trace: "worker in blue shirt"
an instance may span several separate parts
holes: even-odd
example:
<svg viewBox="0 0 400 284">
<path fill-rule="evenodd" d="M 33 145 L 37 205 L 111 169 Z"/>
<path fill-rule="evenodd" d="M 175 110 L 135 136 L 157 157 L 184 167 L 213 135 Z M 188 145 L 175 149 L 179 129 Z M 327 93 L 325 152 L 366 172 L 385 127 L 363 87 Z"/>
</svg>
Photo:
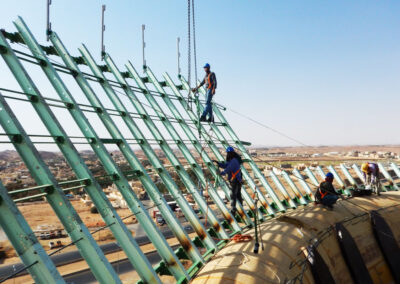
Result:
<svg viewBox="0 0 400 284">
<path fill-rule="evenodd" d="M 231 189 L 231 211 L 234 216 L 236 213 L 236 204 L 238 200 L 242 206 L 243 200 L 241 194 L 241 190 L 243 179 L 242 180 L 241 168 L 242 160 L 240 156 L 234 151 L 233 147 L 228 146 L 226 150 L 227 154 L 226 162 L 221 162 L 215 161 L 219 167 L 224 169 L 220 174 L 221 176 L 228 175 L 228 179 L 230 183 Z"/>
<path fill-rule="evenodd" d="M 201 82 L 200 85 L 195 88 L 192 89 L 193 92 L 196 92 L 199 88 L 205 84 L 206 86 L 207 93 L 206 94 L 206 104 L 203 113 L 200 118 L 200 121 L 204 121 L 213 122 L 212 101 L 213 96 L 215 95 L 215 91 L 217 87 L 217 82 L 215 73 L 210 71 L 210 64 L 206 63 L 204 66 L 204 71 L 205 69 L 206 74 L 204 78 Z M 208 121 L 207 119 L 207 115 L 209 116 Z"/>
</svg>

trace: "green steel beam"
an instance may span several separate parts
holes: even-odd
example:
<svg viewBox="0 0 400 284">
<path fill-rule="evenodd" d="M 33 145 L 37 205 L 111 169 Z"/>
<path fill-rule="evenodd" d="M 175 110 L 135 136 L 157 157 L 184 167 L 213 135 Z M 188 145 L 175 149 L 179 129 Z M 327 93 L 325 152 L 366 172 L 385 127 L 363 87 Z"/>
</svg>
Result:
<svg viewBox="0 0 400 284">
<path fill-rule="evenodd" d="M 179 123 L 179 124 L 191 143 L 192 145 L 204 162 L 208 169 L 216 175 L 217 173 L 217 169 L 203 147 L 201 141 L 199 141 L 188 124 L 185 121 L 185 120 L 178 110 L 175 105 L 166 93 L 163 87 L 157 79 L 149 67 L 147 66 L 145 70 L 151 83 L 152 82 L 156 89 L 159 93 L 166 94 L 162 98 L 174 117 Z M 187 105 L 185 108 L 186 101 L 182 98 L 180 93 L 178 89 L 173 84 L 172 90 L 174 94 L 178 97 L 181 104 L 183 104 L 183 110 L 188 111 Z M 204 186 L 205 182 L 204 181 L 205 179 L 200 167 L 192 167 L 198 178 Z M 171 81 L 167 74 L 165 77 L 167 86 L 171 86 Z M 260 212 L 259 216 L 262 221 L 263 218 L 263 214 Z M 254 211 L 254 202 L 253 206 L 249 208 Z M 202 127 L 196 121 L 197 127 Z M 182 153 L 183 152 L 188 150 L 181 149 Z M 188 147 L 185 145 L 186 149 Z M 189 162 L 190 157 L 188 157 Z M 199 129 L 201 132 L 201 128 Z"/>
<path fill-rule="evenodd" d="M 99 185 L 73 145 L 67 135 L 51 112 L 50 108 L 45 104 L 43 100 L 38 100 L 33 106 L 43 120 L 51 135 L 56 138 L 56 143 L 74 172 L 79 179 L 84 183 L 83 187 L 90 197 L 106 224 L 107 224 L 134 267 L 138 269 L 138 274 L 149 283 L 160 282 L 149 262 L 144 256 L 135 240 L 122 221 L 109 201 Z M 25 87 L 29 88 L 30 86 Z"/>
<path fill-rule="evenodd" d="M 361 170 L 358 166 L 357 164 L 353 164 L 352 167 L 356 174 L 363 183 L 364 181 L 364 176 Z"/>
<path fill-rule="evenodd" d="M 343 189 L 347 188 L 346 187 L 345 183 L 344 182 L 341 177 L 340 177 L 335 169 L 332 165 L 330 165 L 327 167 L 329 171 L 333 174 L 335 179 L 342 188 Z"/>
<path fill-rule="evenodd" d="M 299 201 L 302 205 L 306 205 L 308 204 L 307 200 L 306 200 L 301 192 L 297 186 L 293 181 L 290 176 L 286 171 L 282 171 L 281 176 L 283 176 L 283 177 L 292 189 L 293 192 L 296 196 Z"/>
<path fill-rule="evenodd" d="M 298 179 L 299 182 L 302 186 L 305 191 L 307 196 L 308 196 L 309 200 L 314 200 L 314 194 L 309 185 L 304 179 L 300 172 L 296 169 L 295 168 L 292 172 L 294 176 Z"/>
<path fill-rule="evenodd" d="M 201 167 L 197 162 L 187 147 L 170 122 L 168 118 L 150 93 L 144 82 L 130 62 L 127 66 L 129 72 L 131 76 L 135 81 L 138 87 L 146 92 L 146 98 L 167 130 L 171 137 L 176 143 L 196 176 L 202 183 L 204 188 L 208 187 L 212 187 L 205 178 Z M 201 195 L 200 195 L 196 186 L 173 152 L 170 146 L 167 143 L 160 146 L 168 158 L 171 163 L 175 168 L 182 181 L 189 192 L 193 192 L 197 202 L 201 207 L 203 214 L 211 211 L 207 204 Z M 215 214 L 214 213 L 208 217 L 217 232 L 223 231 Z M 228 216 L 227 220 L 234 224 L 236 231 L 240 228 L 229 213 L 227 209 L 224 215 Z M 164 139 L 160 131 L 154 131 L 153 136 L 157 139 Z M 228 234 L 224 231 L 222 235 L 219 236 L 222 238 L 228 238 Z M 110 62 L 109 66 L 114 64 L 113 63 L 110 57 Z M 183 120 L 176 119 L 181 122 L 183 124 Z M 210 191 L 215 192 L 214 187 Z M 167 96 L 161 95 L 162 99 Z M 149 126 L 150 130 L 155 128 Z M 145 70 L 149 70 L 147 66 Z M 115 67 L 110 69 L 115 70 Z M 121 80 L 121 77 L 116 78 Z"/>
<path fill-rule="evenodd" d="M 150 263 L 141 251 L 139 246 L 118 215 L 98 183 L 72 144 L 64 131 L 61 129 L 54 133 L 59 137 L 65 137 L 66 143 L 56 143 L 78 178 L 84 181 L 88 181 L 84 187 L 85 190 L 88 194 L 104 220 L 114 235 L 120 246 L 123 249 L 131 263 L 143 280 L 149 283 L 160 283 L 161 281 L 153 269 Z M 54 34 L 49 35 L 52 41 L 58 37 Z M 60 55 L 63 56 L 62 50 L 57 50 Z"/>
<path fill-rule="evenodd" d="M 185 108 L 188 114 L 191 119 L 200 129 L 200 133 L 201 137 L 205 140 L 215 156 L 220 162 L 225 160 L 212 138 L 205 129 L 204 125 L 199 123 L 200 112 L 198 111 L 197 115 L 190 109 L 180 92 L 176 92 L 177 96 L 179 93 L 181 104 L 185 104 L 186 106 Z M 275 214 L 274 211 L 262 192 L 258 188 L 251 178 L 245 167 L 242 167 L 242 173 L 244 180 L 246 180 L 251 190 L 257 192 L 261 202 L 262 206 L 265 208 L 266 212 L 272 216 Z M 167 82 L 172 89 L 176 87 L 170 78 L 168 78 Z M 211 125 L 211 131 L 216 131 L 217 136 L 219 135 L 218 130 L 214 125 Z M 184 88 L 189 89 L 185 80 L 181 77 L 183 84 Z M 225 182 L 224 190 L 229 192 L 229 188 Z M 222 141 L 223 146 L 226 148 L 228 145 L 226 141 Z M 246 190 L 245 193 L 245 197 L 247 200 L 249 196 Z M 201 106 L 200 105 L 198 109 L 199 111 Z"/>
<path fill-rule="evenodd" d="M 121 152 L 133 169 L 140 169 L 141 172 L 145 172 L 145 170 L 129 145 L 120 132 L 108 113 L 79 69 L 63 44 L 57 35 L 53 33 L 50 38 L 59 54 L 60 54 L 66 65 L 69 68 L 75 72 L 74 78 L 91 104 L 97 111 L 96 111 L 99 117 L 109 132 L 113 139 L 119 141 L 117 144 Z M 177 221 L 175 219 L 169 212 L 171 211 L 168 205 L 164 200 L 162 195 L 152 181 L 147 175 L 139 175 L 138 179 L 144 184 L 146 190 L 151 198 L 156 202 L 162 201 L 160 204 L 160 211 L 163 215 L 167 215 L 166 219 L 171 225 L 175 226 Z M 182 229 L 178 231 L 178 233 L 182 234 Z M 171 218 L 173 218 L 173 225 L 171 222 Z M 186 201 L 182 196 L 182 200 Z"/>
<path fill-rule="evenodd" d="M 341 164 L 340 167 L 342 171 L 352 186 L 356 188 L 359 186 L 357 182 L 355 180 L 351 175 L 348 170 L 344 164 Z"/>
<path fill-rule="evenodd" d="M 322 168 L 321 166 L 317 166 L 316 169 L 317 172 L 320 176 L 323 181 L 325 178 L 325 173 Z"/>
<path fill-rule="evenodd" d="M 224 159 L 214 141 L 208 136 L 206 131 L 203 125 L 199 123 L 199 116 L 194 113 L 190 108 L 177 87 L 174 83 L 169 75 L 165 72 L 164 77 L 167 84 L 178 98 L 179 101 L 183 108 L 187 113 L 194 124 L 199 128 L 201 137 L 205 140 L 210 148 L 213 152 L 216 157 L 221 161 L 225 160 Z M 202 157 L 211 172 L 216 176 L 217 174 L 216 167 L 212 164 L 211 160 L 208 155 L 197 142 L 197 139 L 193 132 L 190 129 L 187 124 L 181 123 L 180 125 L 184 130 L 192 144 L 198 152 L 200 151 Z M 254 189 L 258 194 L 261 203 L 264 208 L 269 215 L 273 216 L 275 213 L 268 201 L 258 188 L 250 177 L 246 169 L 243 166 L 242 173 L 244 178 L 248 183 L 250 188 Z M 167 96 L 162 98 L 166 100 L 170 98 Z M 174 111 L 170 110 L 174 113 L 180 113 Z"/>
<path fill-rule="evenodd" d="M 195 165 L 197 163 L 190 153 L 185 145 L 180 143 L 181 139 L 168 119 L 153 97 L 154 96 L 149 95 L 145 97 L 149 102 L 151 106 L 157 114 L 171 136 L 177 143 L 181 151 L 184 150 L 183 155 L 187 159 L 189 164 Z M 135 81 L 137 85 L 148 93 L 148 89 L 131 63 L 129 62 L 126 67 L 130 75 Z M 132 98 L 131 100 L 134 105 L 138 111 L 146 113 L 146 111 L 142 104 L 138 101 L 135 94 L 130 90 L 127 91 L 127 94 Z M 171 148 L 169 146 L 166 150 L 168 151 L 167 155 L 172 163 L 178 165 L 179 161 L 174 155 Z M 193 182 L 184 170 L 181 174 L 183 181 L 195 188 L 196 187 Z M 238 210 L 246 222 L 247 224 L 251 224 L 251 219 L 248 217 L 240 204 L 238 204 Z M 158 137 L 162 137 L 160 132 L 153 122 L 149 120 L 148 124 L 149 128 L 156 130 L 153 135 L 157 135 Z M 255 207 L 251 205 L 252 201 L 248 204 L 250 208 Z"/>
<path fill-rule="evenodd" d="M 46 198 L 49 203 L 60 220 L 71 239 L 75 243 L 81 254 L 88 264 L 97 280 L 102 283 L 121 283 L 117 275 L 79 216 L 63 193 L 57 182 L 31 141 L 18 121 L 6 102 L 4 97 L 0 95 L 0 123 L 6 133 L 10 133 L 9 138 L 32 175 L 38 185 L 48 184 L 52 186 L 41 190 L 47 193 Z M 8 58 L 11 54 L 11 49 L 7 49 L 7 53 L 3 54 L 3 58 L 7 57 L 6 61 L 19 82 L 25 81 L 27 75 L 19 68 L 11 62 Z M 6 46 L 3 41 L 5 39 L 0 33 L 0 45 Z M 31 88 L 31 93 L 36 93 L 34 88 Z"/>
<path fill-rule="evenodd" d="M 315 186 L 319 187 L 319 183 L 320 184 L 311 170 L 307 167 L 306 166 L 305 171 L 307 175 L 311 181 Z"/>
<path fill-rule="evenodd" d="M 140 174 L 139 178 L 146 189 L 150 197 L 154 200 L 169 226 L 181 244 L 185 251 L 195 264 L 197 262 L 203 263 L 202 256 L 188 236 L 187 234 L 173 214 L 169 206 L 166 202 L 164 198 L 150 178 L 146 175 Z M 107 120 L 102 119 L 103 123 L 109 122 L 105 125 L 113 137 L 120 137 L 124 144 L 119 146 L 122 153 L 132 167 L 141 167 L 141 172 L 145 172 L 140 162 L 129 146 L 126 141 L 118 131 L 116 127 L 111 124 L 112 120 Z M 112 90 L 105 78 L 87 49 L 83 46 L 79 51 L 86 56 L 83 56 L 85 60 L 94 73 L 98 72 L 100 75 L 97 77 L 102 78 L 100 84 L 107 82 L 108 89 L 103 84 L 102 87 L 108 90 L 106 92 L 108 96 Z M 127 110 L 121 111 L 117 109 L 120 113 L 123 119 L 127 117 L 130 117 Z M 201 231 L 201 227 L 197 226 L 197 230 L 204 233 L 199 235 L 203 240 L 206 235 L 205 230 Z M 148 143 L 144 136 L 139 141 L 139 144 Z M 91 103 L 96 104 L 96 97 L 91 95 Z M 182 196 L 178 202 L 184 206 L 185 201 Z M 163 169 L 161 168 L 156 170 L 159 171 Z M 102 108 L 101 104 L 97 105 Z M 90 94 L 88 91 L 86 95 Z M 140 132 L 139 128 L 136 129 Z M 112 92 L 114 96 L 116 94 Z"/>
<path fill-rule="evenodd" d="M 44 249 L 40 244 L 23 216 L 7 193 L 7 190 L 0 181 L 0 226 L 1 226 L 18 255 L 36 283 L 65 283 L 65 282 L 57 270 L 54 264 L 46 253 Z"/>
<path fill-rule="evenodd" d="M 399 179 L 400 177 L 400 170 L 396 163 L 393 162 L 390 164 L 392 169 L 393 169 Z"/>
<path fill-rule="evenodd" d="M 139 144 L 152 165 L 156 170 L 159 176 L 163 181 L 170 193 L 177 202 L 188 221 L 190 222 L 197 233 L 208 249 L 215 249 L 217 248 L 215 243 L 207 232 L 203 224 L 201 223 L 191 207 L 183 196 L 179 188 L 155 153 L 151 146 L 146 142 Z M 147 141 L 140 129 L 130 116 L 124 116 L 123 119 L 136 141 Z M 121 112 L 128 112 L 121 102 L 116 94 L 107 83 L 103 87 L 114 104 L 117 110 Z M 113 74 L 116 74 L 122 77 L 117 67 L 113 63 L 108 54 L 105 55 L 105 60 Z M 94 60 L 86 49 L 81 48 L 81 51 L 90 66 L 94 66 Z M 166 141 L 161 137 L 154 136 L 159 143 L 161 148 L 165 151 L 165 147 L 169 147 Z M 219 223 L 214 223 L 215 228 L 219 235 L 224 235 L 225 233 L 222 227 Z M 194 187 L 188 190 L 193 196 L 194 198 L 198 200 L 198 192 Z M 183 166 L 181 165 L 172 164 L 175 170 L 179 171 L 183 171 Z M 150 119 L 148 116 L 143 116 L 140 112 L 145 122 Z M 101 71 L 96 68 L 92 71 L 95 73 L 101 73 Z"/>
<path fill-rule="evenodd" d="M 235 142 L 237 148 L 241 151 L 244 158 L 249 161 L 249 164 L 256 177 L 259 179 L 264 188 L 276 205 L 279 211 L 285 211 L 285 208 L 272 188 L 251 157 L 247 152 L 246 148 L 245 148 L 236 134 L 230 126 L 225 118 L 220 111 L 218 107 L 212 107 L 215 108 L 214 113 L 218 116 L 220 120 L 231 137 Z M 211 123 L 210 125 L 213 131 L 217 136 L 220 141 L 225 147 L 230 146 L 222 133 L 215 124 Z M 244 167 L 242 167 L 243 171 L 242 170 L 243 175 L 247 182 L 249 182 L 251 188 L 257 188 L 255 184 L 251 179 L 250 175 Z M 181 76 L 180 78 L 185 90 L 189 90 L 189 87 L 185 79 Z M 287 192 L 283 190 L 282 194 L 286 200 L 287 199 L 290 198 Z M 203 111 L 204 107 L 199 103 L 199 112 Z M 205 89 L 203 88 L 198 89 L 205 95 Z M 264 198 L 263 194 L 260 195 Z"/>
<path fill-rule="evenodd" d="M 352 167 L 355 172 L 361 181 L 363 184 L 364 182 L 364 177 L 363 173 L 360 168 L 359 168 L 357 164 L 353 164 Z M 385 186 L 381 186 L 381 191 L 386 192 L 387 190 Z"/>
<path fill-rule="evenodd" d="M 164 125 L 174 141 L 177 142 L 177 145 L 188 162 L 188 163 L 198 178 L 204 177 L 201 166 L 197 162 L 194 158 L 185 144 L 183 143 L 181 138 L 171 123 L 166 115 L 160 107 L 152 95 L 146 95 L 146 98 Z M 130 75 L 135 81 L 138 87 L 142 89 L 147 93 L 149 93 L 147 87 L 131 63 L 126 66 Z M 177 169 L 181 169 L 180 163 L 178 159 L 177 159 L 169 145 L 161 145 L 170 161 Z M 193 188 L 193 190 L 196 190 L 196 186 L 189 176 L 185 170 L 177 170 L 177 171 L 187 188 Z M 145 111 L 144 107 L 137 100 L 133 99 L 132 101 L 137 104 L 137 109 L 140 110 Z M 247 221 L 248 224 L 251 223 L 249 218 L 247 218 L 246 214 L 241 210 L 242 214 L 242 218 Z M 154 132 L 154 136 L 159 139 L 162 135 L 158 129 Z M 134 96 L 133 92 L 129 92 L 129 96 Z M 153 122 L 149 122 L 149 124 L 153 124 Z M 151 128 L 150 129 L 154 129 L 153 125 Z M 167 96 L 161 96 L 165 98 Z M 204 186 L 207 187 L 206 183 Z"/>
<path fill-rule="evenodd" d="M 393 189 L 397 191 L 400 189 L 398 185 L 395 182 L 389 173 L 385 168 L 382 163 L 377 163 L 379 167 L 380 171 L 381 173 L 382 171 L 383 176 L 392 184 L 391 187 L 391 188 L 395 188 Z"/>
<path fill-rule="evenodd" d="M 163 150 L 167 157 L 171 162 L 172 165 L 179 175 L 185 186 L 190 193 L 194 194 L 194 198 L 198 194 L 197 189 L 193 182 L 182 166 L 169 146 L 167 141 L 162 136 L 157 127 L 149 117 L 148 113 L 146 111 L 133 92 L 128 87 L 123 89 L 131 103 L 135 108 L 140 115 L 153 136 L 159 143 L 160 148 Z M 113 73 L 118 82 L 124 86 L 128 85 L 126 81 L 123 77 L 121 73 L 113 62 L 110 56 L 106 54 L 105 60 L 112 73 Z M 111 99 L 117 109 L 117 110 L 126 111 L 126 109 L 115 94 L 115 92 L 110 92 Z M 127 116 L 125 120 L 126 123 L 133 135 L 137 135 L 139 129 L 134 123 L 131 117 Z M 153 151 L 153 154 L 152 153 L 148 151 L 148 154 L 154 156 L 153 162 L 157 161 Z M 217 225 L 218 232 L 222 233 L 223 229 Z"/>
<path fill-rule="evenodd" d="M 344 183 L 340 177 L 337 173 L 332 166 L 328 166 L 328 170 L 333 174 L 335 179 L 341 187 L 342 191 L 343 189 L 344 194 L 349 196 L 351 195 L 350 191 L 345 188 Z M 324 180 L 325 180 L 326 175 L 321 166 L 318 166 L 317 169 L 323 181 Z"/>
<path fill-rule="evenodd" d="M 272 169 L 269 174 L 269 175 L 274 183 L 275 183 L 276 187 L 281 191 L 286 191 L 285 187 L 284 186 L 276 175 L 273 171 Z M 292 209 L 296 209 L 297 207 L 297 206 L 292 198 L 288 192 L 287 196 L 284 196 L 285 200 L 287 203 Z"/>
<path fill-rule="evenodd" d="M 112 177 L 114 182 L 124 198 L 127 202 L 128 206 L 135 215 L 143 227 L 150 239 L 158 250 L 170 271 L 176 279 L 187 278 L 188 276 L 184 268 L 156 226 L 152 221 L 147 211 L 130 186 L 128 181 L 111 157 L 86 118 L 50 62 L 21 18 L 16 21 L 16 26 L 27 45 L 38 59 L 44 72 L 60 97 L 64 101 L 71 107 L 67 108 L 86 138 L 88 139 L 90 145 L 102 163 L 107 173 Z"/>
</svg>

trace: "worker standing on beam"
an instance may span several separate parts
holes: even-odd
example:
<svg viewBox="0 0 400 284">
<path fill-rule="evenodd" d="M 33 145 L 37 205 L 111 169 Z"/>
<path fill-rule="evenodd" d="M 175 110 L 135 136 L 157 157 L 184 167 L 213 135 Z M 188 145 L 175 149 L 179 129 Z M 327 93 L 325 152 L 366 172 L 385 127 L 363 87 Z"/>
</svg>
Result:
<svg viewBox="0 0 400 284">
<path fill-rule="evenodd" d="M 363 164 L 362 163 L 361 169 L 363 173 L 364 179 L 364 184 L 369 187 L 373 187 L 374 186 L 373 190 L 377 190 L 376 191 L 375 193 L 379 195 L 380 193 L 380 181 L 379 176 L 380 172 L 378 164 L 374 163 L 367 162 Z"/>
<path fill-rule="evenodd" d="M 236 213 L 236 204 L 238 200 L 242 206 L 243 204 L 243 200 L 241 194 L 241 189 L 243 181 L 241 171 L 242 158 L 234 151 L 233 147 L 228 146 L 226 150 L 227 154 L 226 162 L 221 162 L 215 161 L 220 168 L 224 168 L 224 172 L 223 170 L 219 175 L 223 176 L 227 174 L 231 187 L 231 211 L 234 216 Z"/>
<path fill-rule="evenodd" d="M 325 180 L 326 181 L 322 182 L 316 192 L 315 197 L 316 203 L 320 203 L 325 206 L 326 206 L 330 209 L 333 209 L 333 206 L 336 202 L 341 194 L 337 192 L 336 191 L 333 186 L 333 183 L 334 177 L 332 173 L 328 172 L 326 175 Z"/>
<path fill-rule="evenodd" d="M 206 74 L 200 85 L 195 88 L 192 89 L 193 92 L 196 92 L 199 88 L 205 84 L 206 84 L 207 93 L 206 94 L 206 105 L 204 109 L 203 113 L 200 118 L 200 121 L 205 121 L 212 122 L 214 121 L 213 117 L 212 106 L 212 99 L 215 94 L 215 91 L 217 87 L 217 81 L 215 73 L 210 71 L 210 64 L 206 63 L 204 66 L 204 71 L 205 69 Z M 209 116 L 208 121 L 207 119 L 207 115 Z"/>
</svg>

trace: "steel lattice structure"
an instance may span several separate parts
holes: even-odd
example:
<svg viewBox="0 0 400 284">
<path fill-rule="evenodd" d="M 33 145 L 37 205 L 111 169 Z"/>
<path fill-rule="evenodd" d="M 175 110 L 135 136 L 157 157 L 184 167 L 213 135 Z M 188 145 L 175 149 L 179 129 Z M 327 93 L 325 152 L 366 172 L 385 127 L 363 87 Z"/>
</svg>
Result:
<svg viewBox="0 0 400 284">
<path fill-rule="evenodd" d="M 38 241 L 17 207 L 16 202 L 42 197 L 49 203 L 99 283 L 121 283 L 120 278 L 63 192 L 76 188 L 84 188 L 106 224 L 144 283 L 161 283 L 160 275 L 172 275 L 178 283 L 188 282 L 211 256 L 226 244 L 230 237 L 253 226 L 252 217 L 259 216 L 260 221 L 313 202 L 313 189 L 299 172 L 264 175 L 226 119 L 223 113 L 224 107 L 214 103 L 216 124 L 199 124 L 197 114 L 203 107 L 196 98 L 197 113 L 189 107 L 183 94 L 189 92 L 189 86 L 183 77 L 179 76 L 180 84 L 176 84 L 166 72 L 160 81 L 148 66 L 144 66 L 145 76 L 141 77 L 131 62 L 126 63 L 122 72 L 108 53 L 104 55 L 105 65 L 98 65 L 85 45 L 79 48 L 80 56 L 73 57 L 53 30 L 49 35 L 52 46 L 41 46 L 22 19 L 18 18 L 14 23 L 18 31 L 14 33 L 0 32 L 0 54 L 22 90 L 19 94 L 23 101 L 31 105 L 46 128 L 52 141 L 59 149 L 77 178 L 73 181 L 61 183 L 54 176 L 40 155 L 32 138 L 24 128 L 7 101 L 10 97 L 0 92 L 0 124 L 36 182 L 37 187 L 20 190 L 26 192 L 39 189 L 39 194 L 18 199 L 12 199 L 13 192 L 8 192 L 0 182 L 0 224 L 32 277 L 37 283 L 64 283 L 63 279 L 50 258 Z M 61 107 L 68 111 L 77 127 L 103 167 L 107 175 L 126 201 L 130 210 L 134 214 L 162 260 L 157 266 L 153 267 L 111 204 L 98 181 L 77 150 L 73 138 L 68 135 L 54 113 L 54 106 Z M 245 205 L 237 204 L 239 216 L 233 216 L 217 191 L 221 190 L 230 198 L 228 183 L 218 177 L 218 170 L 211 159 L 224 160 L 222 149 L 233 144 L 245 159 L 248 167 L 241 169 L 246 182 L 243 191 Z M 179 243 L 179 248 L 174 250 L 160 231 L 129 183 L 129 179 L 139 180 Z M 156 174 L 181 209 L 197 236 L 193 240 L 176 217 L 157 186 L 131 147 L 133 143 L 141 149 L 152 167 L 152 173 Z M 58 95 L 59 99 L 49 99 L 43 95 L 25 67 L 26 61 L 39 66 Z M 209 221 L 205 225 L 185 198 L 175 179 L 171 178 L 171 169 L 177 174 L 185 189 L 193 198 L 202 215 Z M 89 104 L 79 104 L 60 74 L 71 76 L 76 82 Z M 125 159 L 130 169 L 128 173 L 123 171 L 113 159 L 105 146 L 110 145 L 117 147 Z M 96 115 L 112 138 L 100 138 L 94 126 L 87 117 L 88 112 Z M 108 109 L 91 84 L 102 88 L 113 107 Z M 357 181 L 351 175 L 346 167 L 342 166 L 341 170 L 352 186 L 357 186 Z M 212 211 L 200 190 L 206 188 L 216 209 Z M 24 54 L 12 47 L 16 43 L 24 44 L 30 50 L 30 54 Z M 306 173 L 308 180 L 318 186 L 319 181 L 308 167 Z M 347 185 L 331 165 L 329 169 L 343 188 Z M 158 157 L 155 147 L 161 150 L 170 163 L 169 167 Z M 120 132 L 121 122 L 133 138 L 127 138 Z M 50 55 L 60 56 L 64 65 L 52 62 Z M 381 164 L 383 174 L 387 180 L 393 182 L 393 178 Z M 256 192 L 262 204 L 256 209 L 253 196 Z M 167 138 L 155 122 L 160 123 L 172 139 Z M 188 270 L 182 263 L 183 259 L 190 260 L 192 265 Z M 393 162 L 390 166 L 400 178 L 400 171 Z M 82 71 L 80 64 L 91 70 L 92 74 Z M 323 177 L 323 169 L 319 167 L 316 172 Z M 360 169 L 354 164 L 355 173 L 361 174 Z M 179 157 L 173 146 L 179 150 L 183 157 Z M 196 181 L 189 175 L 189 170 L 196 176 Z M 398 186 L 394 183 L 390 189 L 398 190 Z M 141 100 L 137 94 L 144 95 L 146 101 Z M 299 182 L 302 188 L 295 184 L 294 179 Z M 168 108 L 160 107 L 162 101 Z M 148 107 L 152 109 L 153 114 L 147 112 Z"/>
</svg>

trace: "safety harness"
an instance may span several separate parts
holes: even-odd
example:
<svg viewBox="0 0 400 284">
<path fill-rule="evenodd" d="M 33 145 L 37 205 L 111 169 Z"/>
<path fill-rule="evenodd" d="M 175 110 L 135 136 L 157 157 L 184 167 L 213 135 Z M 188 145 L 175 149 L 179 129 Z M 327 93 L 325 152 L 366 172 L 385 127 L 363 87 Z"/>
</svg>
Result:
<svg viewBox="0 0 400 284">
<path fill-rule="evenodd" d="M 232 174 L 231 181 L 234 181 L 235 177 L 236 179 L 237 173 L 238 175 L 241 169 L 239 168 L 236 172 Z"/>
<path fill-rule="evenodd" d="M 212 89 L 213 85 L 211 82 L 211 75 L 214 73 L 210 72 L 207 77 L 208 85 L 208 89 Z"/>
<path fill-rule="evenodd" d="M 319 192 L 321 196 L 321 201 L 328 193 L 329 192 L 322 193 L 321 188 L 319 188 Z"/>
</svg>

